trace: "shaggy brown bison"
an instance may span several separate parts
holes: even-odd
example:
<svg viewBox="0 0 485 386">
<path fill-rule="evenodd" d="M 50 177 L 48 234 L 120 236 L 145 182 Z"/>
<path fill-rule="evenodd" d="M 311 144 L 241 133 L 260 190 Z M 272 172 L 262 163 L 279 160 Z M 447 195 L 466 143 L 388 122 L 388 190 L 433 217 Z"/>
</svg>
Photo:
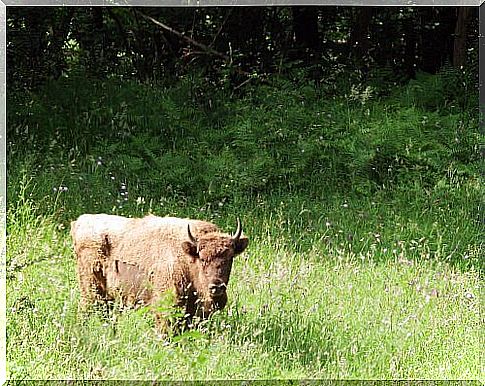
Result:
<svg viewBox="0 0 485 386">
<path fill-rule="evenodd" d="M 71 234 L 77 259 L 77 265 L 82 307 L 97 301 L 107 302 L 117 300 L 124 305 L 156 305 L 167 291 L 173 291 L 176 297 L 175 303 L 184 311 L 188 321 L 194 316 L 203 318 L 224 307 L 227 301 L 226 292 L 234 256 L 244 251 L 248 244 L 248 238 L 242 235 L 242 228 L 238 218 L 235 235 L 223 234 L 215 224 L 203 221 L 149 215 L 143 218 L 127 218 L 119 216 L 102 214 L 84 214 L 71 224 Z"/>
</svg>

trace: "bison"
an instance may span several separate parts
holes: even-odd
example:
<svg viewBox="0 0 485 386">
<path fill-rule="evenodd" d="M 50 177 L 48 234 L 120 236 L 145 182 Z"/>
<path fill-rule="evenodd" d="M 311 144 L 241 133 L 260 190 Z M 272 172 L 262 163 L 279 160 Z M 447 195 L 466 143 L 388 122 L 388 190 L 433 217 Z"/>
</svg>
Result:
<svg viewBox="0 0 485 386">
<path fill-rule="evenodd" d="M 244 251 L 248 244 L 248 238 L 242 235 L 242 227 L 238 217 L 236 231 L 233 235 L 222 233 L 216 225 L 203 221 L 170 217 L 160 217 L 149 215 L 143 218 L 127 218 L 119 216 L 103 214 L 84 214 L 71 223 L 71 234 L 77 261 L 77 270 L 81 294 L 81 306 L 84 308 L 90 304 L 101 301 L 105 303 L 117 300 L 123 305 L 130 306 L 143 305 L 156 305 L 169 290 L 175 295 L 175 305 L 181 308 L 186 317 L 186 323 L 189 324 L 194 316 L 205 318 L 226 305 L 227 299 L 226 289 L 228 284 L 234 257 Z M 160 322 L 161 317 L 158 313 L 157 318 Z"/>
</svg>

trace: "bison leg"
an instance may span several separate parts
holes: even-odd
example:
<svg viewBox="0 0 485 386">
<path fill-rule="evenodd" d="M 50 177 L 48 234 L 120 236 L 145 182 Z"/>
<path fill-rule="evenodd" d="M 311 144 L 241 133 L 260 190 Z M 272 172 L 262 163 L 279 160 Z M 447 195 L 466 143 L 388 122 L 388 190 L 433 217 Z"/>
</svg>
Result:
<svg viewBox="0 0 485 386">
<path fill-rule="evenodd" d="M 111 245 L 107 235 L 102 236 L 98 249 L 90 247 L 76 250 L 77 260 L 78 274 L 81 296 L 80 307 L 83 309 L 92 304 L 102 302 L 106 303 L 108 299 L 107 294 L 107 281 L 103 266 L 110 252 Z"/>
<path fill-rule="evenodd" d="M 83 251 L 81 255 L 78 259 L 78 263 L 77 270 L 81 296 L 80 303 L 80 309 L 86 309 L 93 304 L 102 301 L 106 301 L 106 278 L 103 273 L 101 262 L 97 259 L 92 260 L 93 254 L 88 251 Z"/>
<path fill-rule="evenodd" d="M 169 336 L 170 334 L 170 324 L 168 320 L 162 316 L 162 314 L 158 312 L 155 312 L 155 328 L 158 334 L 165 338 Z"/>
<path fill-rule="evenodd" d="M 190 328 L 189 323 L 186 318 L 181 317 L 173 318 L 168 318 L 159 312 L 155 312 L 155 328 L 158 334 L 165 338 L 179 335 Z"/>
</svg>

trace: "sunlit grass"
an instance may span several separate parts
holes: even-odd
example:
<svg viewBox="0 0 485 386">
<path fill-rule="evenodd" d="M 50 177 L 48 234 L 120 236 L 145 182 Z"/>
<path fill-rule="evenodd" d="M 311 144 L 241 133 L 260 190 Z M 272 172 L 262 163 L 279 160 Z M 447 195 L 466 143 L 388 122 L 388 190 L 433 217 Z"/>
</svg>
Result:
<svg viewBox="0 0 485 386">
<path fill-rule="evenodd" d="M 164 89 L 129 83 L 92 83 L 66 80 L 48 85 L 44 97 L 10 111 L 7 237 L 7 371 L 12 379 L 159 379 L 163 380 L 252 379 L 484 379 L 480 309 L 484 253 L 479 215 L 484 192 L 477 171 L 477 134 L 470 111 L 452 113 L 439 105 L 431 112 L 415 105 L 412 97 L 347 101 L 340 96 L 327 99 L 285 83 L 254 87 L 239 99 L 224 97 L 223 91 L 214 94 L 220 99 L 214 112 L 185 101 L 191 82 Z M 149 213 L 210 220 L 231 233 L 239 216 L 250 241 L 247 251 L 236 258 L 229 286 L 228 307 L 201 325 L 197 331 L 168 341 L 156 334 L 152 314 L 142 310 L 84 313 L 78 311 L 79 295 L 75 260 L 68 232 L 70 222 L 80 214 L 100 212 L 138 217 Z M 82 97 L 75 106 L 68 96 L 80 92 Z"/>
<path fill-rule="evenodd" d="M 229 288 L 230 301 L 227 308 L 202 327 L 203 335 L 167 343 L 156 334 L 151 315 L 129 311 L 106 318 L 99 314 L 87 315 L 78 313 L 79 294 L 73 256 L 69 249 L 70 241 L 66 230 L 55 230 L 55 218 L 46 216 L 29 235 L 30 245 L 51 253 L 43 259 L 35 259 L 11 276 L 8 285 L 8 371 L 12 378 L 32 377 L 42 379 L 60 378 L 135 379 L 359 378 L 372 379 L 475 379 L 481 377 L 480 358 L 479 273 L 473 270 L 464 272 L 438 259 L 422 259 L 431 250 L 443 251 L 445 247 L 433 245 L 437 240 L 398 240 L 394 250 L 382 246 L 373 233 L 366 236 L 368 240 L 354 252 L 337 225 L 342 208 L 338 205 L 326 207 L 325 221 L 314 213 L 302 219 L 301 202 L 296 205 L 269 207 L 260 212 L 258 208 L 238 208 L 253 215 L 245 217 L 246 231 L 251 238 L 251 248 L 236 260 Z M 391 226 L 393 208 L 382 203 L 347 200 L 348 210 L 361 210 L 370 205 L 388 213 L 386 226 Z M 8 251 L 10 259 L 25 248 L 25 234 L 13 233 L 9 238 Z M 389 231 L 400 239 L 396 224 Z M 358 229 L 345 227 L 346 231 L 357 233 Z M 414 224 L 411 215 L 407 226 Z M 233 217 L 231 209 L 225 217 Z"/>
</svg>

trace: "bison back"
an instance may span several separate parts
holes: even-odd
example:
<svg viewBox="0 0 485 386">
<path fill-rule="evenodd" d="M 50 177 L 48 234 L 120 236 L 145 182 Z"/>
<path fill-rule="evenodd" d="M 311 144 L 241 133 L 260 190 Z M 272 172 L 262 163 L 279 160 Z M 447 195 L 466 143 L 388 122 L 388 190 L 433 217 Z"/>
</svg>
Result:
<svg viewBox="0 0 485 386">
<path fill-rule="evenodd" d="M 77 220 L 71 223 L 71 236 L 73 240 L 75 252 L 77 252 L 81 249 L 88 248 L 100 248 L 107 237 L 111 240 L 119 238 L 124 232 L 124 231 L 133 220 L 121 216 L 102 214 L 85 214 L 80 216 Z"/>
</svg>

